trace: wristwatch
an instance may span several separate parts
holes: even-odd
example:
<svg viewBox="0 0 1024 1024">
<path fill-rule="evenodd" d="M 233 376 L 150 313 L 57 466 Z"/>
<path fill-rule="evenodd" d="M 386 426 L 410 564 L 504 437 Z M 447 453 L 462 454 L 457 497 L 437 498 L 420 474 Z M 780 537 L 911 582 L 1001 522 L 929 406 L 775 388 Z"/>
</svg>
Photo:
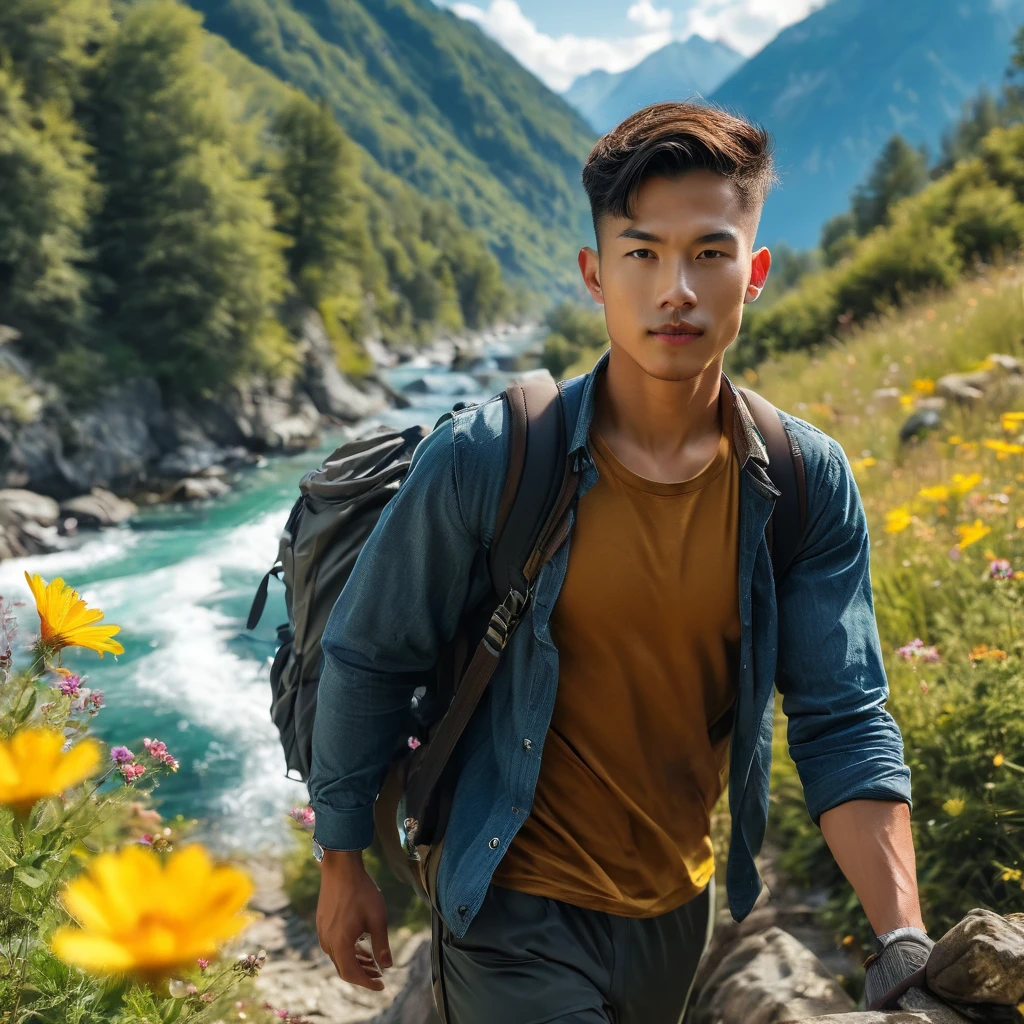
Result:
<svg viewBox="0 0 1024 1024">
<path fill-rule="evenodd" d="M 324 857 L 325 851 L 319 842 L 314 837 L 310 840 L 312 844 L 313 856 L 317 863 L 322 863 Z"/>
</svg>

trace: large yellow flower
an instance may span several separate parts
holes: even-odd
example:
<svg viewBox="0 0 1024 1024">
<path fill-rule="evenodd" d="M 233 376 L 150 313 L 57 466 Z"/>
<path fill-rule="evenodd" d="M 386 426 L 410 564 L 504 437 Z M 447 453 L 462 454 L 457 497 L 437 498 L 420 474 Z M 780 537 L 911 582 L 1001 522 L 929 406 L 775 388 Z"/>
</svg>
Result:
<svg viewBox="0 0 1024 1024">
<path fill-rule="evenodd" d="M 57 930 L 52 940 L 52 950 L 63 961 L 94 973 L 131 973 L 154 981 L 195 965 L 197 958 L 209 958 L 219 947 L 249 924 L 253 917 L 242 910 L 254 890 L 250 877 L 241 870 L 228 866 L 215 866 L 203 846 L 194 843 L 174 853 L 164 863 L 154 851 L 137 845 L 95 857 L 87 873 L 71 882 L 63 892 L 63 904 L 82 927 L 65 926 Z"/>
<path fill-rule="evenodd" d="M 92 775 L 100 759 L 100 749 L 94 741 L 86 738 L 63 754 L 64 737 L 58 730 L 43 728 L 28 728 L 18 731 L 9 741 L 0 741 L 0 803 L 11 807 L 19 814 L 26 814 L 38 800 L 58 794 Z"/>
<path fill-rule="evenodd" d="M 46 584 L 38 574 L 30 576 L 26 571 L 25 576 L 33 595 L 40 619 L 42 645 L 51 653 L 70 646 L 84 647 L 98 652 L 102 658 L 106 650 L 114 654 L 124 653 L 123 645 L 111 638 L 121 630 L 119 626 L 108 624 L 96 624 L 104 616 L 100 609 L 89 609 L 78 593 L 59 577 Z"/>
</svg>

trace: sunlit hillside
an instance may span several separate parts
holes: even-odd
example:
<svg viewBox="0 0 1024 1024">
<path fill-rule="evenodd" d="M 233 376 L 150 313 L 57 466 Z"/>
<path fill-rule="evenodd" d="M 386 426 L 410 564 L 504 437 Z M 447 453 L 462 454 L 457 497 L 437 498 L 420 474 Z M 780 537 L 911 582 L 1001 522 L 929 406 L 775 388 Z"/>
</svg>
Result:
<svg viewBox="0 0 1024 1024">
<path fill-rule="evenodd" d="M 869 521 L 875 606 L 891 689 L 890 707 L 903 729 L 914 794 L 914 821 L 926 922 L 939 934 L 972 907 L 983 906 L 1005 913 L 1024 910 L 1024 619 L 1024 375 L 1013 371 L 1014 361 L 991 356 L 1024 357 L 1024 268 L 1013 265 L 984 273 L 943 293 L 925 294 L 902 312 L 855 329 L 841 344 L 785 355 L 747 373 L 748 379 L 775 403 L 839 439 L 855 472 Z M 804 809 L 793 766 L 786 755 L 784 722 L 778 722 L 772 827 L 785 852 L 785 866 L 806 884 L 836 884 L 832 915 L 838 935 L 869 937 L 868 927 Z M 942 400 L 942 393 L 974 386 L 981 397 Z M 941 381 L 950 373 L 974 374 L 967 380 Z"/>
</svg>

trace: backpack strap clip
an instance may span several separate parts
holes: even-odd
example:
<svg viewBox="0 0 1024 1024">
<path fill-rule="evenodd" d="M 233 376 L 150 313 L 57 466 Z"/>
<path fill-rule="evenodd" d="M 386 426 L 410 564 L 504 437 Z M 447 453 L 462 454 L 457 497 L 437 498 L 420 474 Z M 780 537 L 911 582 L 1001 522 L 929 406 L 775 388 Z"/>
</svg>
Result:
<svg viewBox="0 0 1024 1024">
<path fill-rule="evenodd" d="M 482 642 L 493 655 L 498 656 L 507 644 L 509 638 L 522 617 L 533 590 L 532 580 L 525 596 L 513 587 L 492 615 Z"/>
</svg>

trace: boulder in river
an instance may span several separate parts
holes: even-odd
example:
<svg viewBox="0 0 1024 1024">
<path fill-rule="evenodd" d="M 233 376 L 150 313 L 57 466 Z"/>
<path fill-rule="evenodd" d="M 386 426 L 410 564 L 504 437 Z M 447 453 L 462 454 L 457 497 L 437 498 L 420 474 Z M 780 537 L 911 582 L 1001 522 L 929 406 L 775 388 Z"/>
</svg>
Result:
<svg viewBox="0 0 1024 1024">
<path fill-rule="evenodd" d="M 167 493 L 167 500 L 176 501 L 197 501 L 206 500 L 222 496 L 230 491 L 229 485 L 219 478 L 213 477 L 205 478 L 187 478 L 180 481 Z"/>
<path fill-rule="evenodd" d="M 104 489 L 95 486 L 89 494 L 81 495 L 62 502 L 60 506 L 60 514 L 63 521 L 73 517 L 78 527 L 91 529 L 118 525 L 136 513 L 137 507 L 133 502 L 119 497 Z"/>
</svg>

